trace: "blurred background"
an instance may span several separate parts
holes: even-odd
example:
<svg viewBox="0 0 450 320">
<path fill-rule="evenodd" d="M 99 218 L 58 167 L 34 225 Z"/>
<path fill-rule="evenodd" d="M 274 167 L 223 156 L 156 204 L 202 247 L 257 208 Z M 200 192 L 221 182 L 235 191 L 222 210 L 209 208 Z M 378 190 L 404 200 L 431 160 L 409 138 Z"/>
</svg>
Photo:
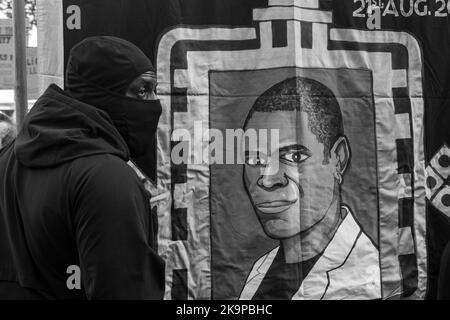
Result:
<svg viewBox="0 0 450 320">
<path fill-rule="evenodd" d="M 12 4 L 13 0 L 0 0 L 0 112 L 11 117 L 14 113 L 14 47 L 13 31 L 12 8 Z M 26 13 L 27 19 L 26 23 L 27 37 L 27 63 L 28 85 L 28 91 L 29 107 L 33 104 L 38 95 L 37 58 L 37 18 L 36 11 L 37 7 L 36 0 L 26 0 Z"/>
</svg>

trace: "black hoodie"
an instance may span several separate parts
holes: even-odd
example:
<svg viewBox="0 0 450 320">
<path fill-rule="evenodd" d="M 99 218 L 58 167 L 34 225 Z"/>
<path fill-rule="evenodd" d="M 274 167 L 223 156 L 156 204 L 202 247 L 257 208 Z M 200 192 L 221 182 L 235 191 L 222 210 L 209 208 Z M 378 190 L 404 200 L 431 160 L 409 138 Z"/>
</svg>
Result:
<svg viewBox="0 0 450 320">
<path fill-rule="evenodd" d="M 52 84 L 40 98 L 30 112 L 16 141 L 5 147 L 0 154 L 0 298 L 24 299 L 33 298 L 58 299 L 161 299 L 164 291 L 164 263 L 154 251 L 156 231 L 146 192 L 135 172 L 128 166 L 129 152 L 126 144 L 106 113 L 72 98 L 57 86 Z M 72 266 L 78 266 L 81 271 L 82 290 L 69 290 L 67 282 L 74 284 Z"/>
</svg>

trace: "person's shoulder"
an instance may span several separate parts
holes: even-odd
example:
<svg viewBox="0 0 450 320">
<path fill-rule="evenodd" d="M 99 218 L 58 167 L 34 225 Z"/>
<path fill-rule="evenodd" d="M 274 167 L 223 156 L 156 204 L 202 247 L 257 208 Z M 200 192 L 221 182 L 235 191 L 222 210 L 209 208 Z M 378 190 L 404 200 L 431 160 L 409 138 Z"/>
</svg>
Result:
<svg viewBox="0 0 450 320">
<path fill-rule="evenodd" d="M 373 250 L 377 251 L 378 246 L 369 236 L 361 223 L 358 219 L 355 214 L 350 207 L 346 205 L 342 205 L 341 208 L 342 212 L 345 212 L 346 216 L 345 220 L 347 229 L 350 230 L 358 231 L 360 234 L 358 238 L 358 245 L 369 248 Z"/>
<path fill-rule="evenodd" d="M 253 269 L 257 270 L 261 268 L 264 265 L 268 264 L 269 267 L 273 262 L 280 248 L 280 246 L 278 246 L 273 249 L 265 254 L 257 260 L 254 264 Z"/>
<path fill-rule="evenodd" d="M 71 165 L 72 173 L 72 178 L 79 181 L 81 178 L 82 182 L 92 180 L 93 182 L 98 181 L 99 183 L 128 184 L 139 184 L 139 178 L 132 168 L 128 165 L 126 161 L 119 157 L 109 154 L 101 154 L 85 157 L 81 157 L 73 161 Z"/>
</svg>

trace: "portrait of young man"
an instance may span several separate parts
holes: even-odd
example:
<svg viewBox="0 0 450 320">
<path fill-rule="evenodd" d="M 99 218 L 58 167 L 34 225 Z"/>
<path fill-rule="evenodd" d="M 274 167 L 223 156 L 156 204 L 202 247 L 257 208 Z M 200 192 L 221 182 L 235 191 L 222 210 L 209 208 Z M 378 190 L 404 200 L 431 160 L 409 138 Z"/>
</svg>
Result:
<svg viewBox="0 0 450 320">
<path fill-rule="evenodd" d="M 265 154 L 260 150 L 245 149 L 246 161 L 243 175 L 244 185 L 258 219 L 266 236 L 280 242 L 278 246 L 258 259 L 250 271 L 240 294 L 240 299 L 377 299 L 381 298 L 379 260 L 379 252 L 377 246 L 363 230 L 353 210 L 342 201 L 341 189 L 345 181 L 345 174 L 352 160 L 351 142 L 345 135 L 341 108 L 333 92 L 321 82 L 309 78 L 296 76 L 277 83 L 258 97 L 247 116 L 244 130 L 279 129 L 279 148 Z M 270 168 L 275 162 L 278 166 L 277 171 Z M 271 158 L 278 155 L 278 159 Z"/>
</svg>

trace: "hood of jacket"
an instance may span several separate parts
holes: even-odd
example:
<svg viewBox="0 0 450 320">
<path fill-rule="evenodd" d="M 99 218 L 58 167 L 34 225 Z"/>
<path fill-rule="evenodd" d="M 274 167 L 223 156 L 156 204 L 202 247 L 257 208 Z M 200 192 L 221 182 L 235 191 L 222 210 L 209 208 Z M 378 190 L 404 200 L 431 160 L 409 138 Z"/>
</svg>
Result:
<svg viewBox="0 0 450 320">
<path fill-rule="evenodd" d="M 107 113 L 92 106 L 76 100 L 56 85 L 51 85 L 37 101 L 26 118 L 14 144 L 14 151 L 17 159 L 23 166 L 31 168 L 51 168 L 72 161 L 78 158 L 102 154 L 110 154 L 120 157 L 125 161 L 129 161 L 129 151 L 125 142 L 113 124 Z"/>
</svg>

